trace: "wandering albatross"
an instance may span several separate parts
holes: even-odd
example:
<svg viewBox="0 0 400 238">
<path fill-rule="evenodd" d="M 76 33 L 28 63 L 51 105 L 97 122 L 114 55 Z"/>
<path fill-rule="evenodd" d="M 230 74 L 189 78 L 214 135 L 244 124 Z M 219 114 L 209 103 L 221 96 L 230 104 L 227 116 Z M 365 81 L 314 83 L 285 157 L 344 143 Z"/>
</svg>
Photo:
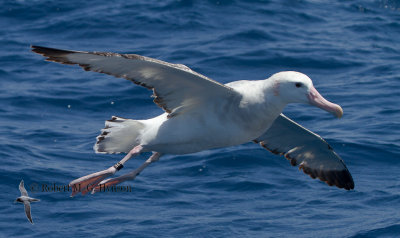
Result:
<svg viewBox="0 0 400 238">
<path fill-rule="evenodd" d="M 73 196 L 80 192 L 84 195 L 90 192 L 94 193 L 103 187 L 115 185 L 128 180 L 133 180 L 142 170 L 165 154 L 187 154 L 209 149 L 233 146 L 253 141 L 273 153 L 283 155 L 295 166 L 313 178 L 318 178 L 328 184 L 349 190 L 354 188 L 353 179 L 344 162 L 333 150 L 329 144 L 318 135 L 303 127 L 281 113 L 288 103 L 304 103 L 316 106 L 340 118 L 344 112 L 339 105 L 329 102 L 318 93 L 309 77 L 302 73 L 291 71 L 279 72 L 264 80 L 244 80 L 231 82 L 224 85 L 194 71 L 182 64 L 174 64 L 151 58 L 134 54 L 120 54 L 116 53 L 73 51 L 36 46 L 32 46 L 32 51 L 45 56 L 47 61 L 80 66 L 85 70 L 108 74 L 117 77 L 126 79 L 152 90 L 155 104 L 162 108 L 165 112 L 158 116 L 147 120 L 134 120 L 114 116 L 105 122 L 105 127 L 97 138 L 94 148 L 96 153 L 128 153 L 121 161 L 107 169 L 73 180 L 70 184 Z M 124 175 L 114 178 L 106 179 L 121 169 L 127 160 L 144 152 L 152 152 L 151 156 L 138 168 Z"/>
</svg>

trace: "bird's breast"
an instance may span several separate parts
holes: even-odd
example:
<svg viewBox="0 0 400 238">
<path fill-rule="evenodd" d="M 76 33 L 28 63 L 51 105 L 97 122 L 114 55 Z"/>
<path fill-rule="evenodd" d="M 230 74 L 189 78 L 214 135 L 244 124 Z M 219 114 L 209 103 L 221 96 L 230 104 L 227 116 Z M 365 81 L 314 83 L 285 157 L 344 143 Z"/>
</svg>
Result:
<svg viewBox="0 0 400 238">
<path fill-rule="evenodd" d="M 208 105 L 207 107 L 177 115 L 166 120 L 162 120 L 160 124 L 151 128 L 144 136 L 143 145 L 150 150 L 157 151 L 162 153 L 179 154 L 191 153 L 209 149 L 225 147 L 237 145 L 249 142 L 257 138 L 261 135 L 268 129 L 279 114 L 280 113 L 271 113 L 256 107 L 245 107 L 241 108 L 238 103 L 227 103 L 223 104 Z"/>
</svg>

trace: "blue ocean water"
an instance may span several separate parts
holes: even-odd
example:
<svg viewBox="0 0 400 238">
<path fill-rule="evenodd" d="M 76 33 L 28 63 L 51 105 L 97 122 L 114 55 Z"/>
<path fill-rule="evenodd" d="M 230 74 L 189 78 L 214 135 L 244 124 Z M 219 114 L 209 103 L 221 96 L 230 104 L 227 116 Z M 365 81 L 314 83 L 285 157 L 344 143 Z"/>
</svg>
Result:
<svg viewBox="0 0 400 238">
<path fill-rule="evenodd" d="M 81 1 L 8 0 L 0 2 L 0 112 L 0 237 L 336 237 L 400 237 L 400 232 L 400 2 L 395 0 L 333 1 L 303 0 L 227 1 Z M 325 112 L 306 105 L 290 105 L 285 110 L 286 115 L 325 138 L 346 163 L 355 181 L 355 191 L 346 191 L 309 178 L 283 158 L 272 154 L 253 143 L 181 156 L 165 156 L 145 170 L 135 181 L 123 183 L 130 188 L 125 191 L 99 193 L 94 195 L 69 198 L 69 192 L 51 190 L 54 185 L 59 188 L 75 178 L 109 167 L 120 159 L 122 155 L 98 155 L 91 149 L 105 121 L 113 115 L 137 119 L 146 119 L 160 114 L 162 110 L 152 103 L 151 92 L 122 79 L 81 70 L 77 67 L 45 62 L 41 56 L 30 52 L 30 44 L 77 50 L 135 53 L 189 66 L 194 70 L 222 83 L 238 80 L 263 79 L 278 71 L 295 70 L 308 74 L 322 95 L 343 107 L 345 116 L 339 120 Z M 42 200 L 32 205 L 33 226 L 27 221 L 21 204 L 12 204 L 19 194 L 18 185 L 21 179 L 25 181 L 29 194 Z M 148 153 L 128 162 L 126 170 L 140 166 Z"/>
</svg>

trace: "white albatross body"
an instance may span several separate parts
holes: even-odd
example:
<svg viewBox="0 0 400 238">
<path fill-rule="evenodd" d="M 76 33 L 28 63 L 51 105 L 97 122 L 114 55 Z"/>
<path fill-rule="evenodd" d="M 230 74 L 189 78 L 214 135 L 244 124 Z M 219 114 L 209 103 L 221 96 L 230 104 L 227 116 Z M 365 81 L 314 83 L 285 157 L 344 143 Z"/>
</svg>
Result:
<svg viewBox="0 0 400 238">
<path fill-rule="evenodd" d="M 297 165 L 313 178 L 317 177 L 328 184 L 349 190 L 354 188 L 354 182 L 343 161 L 321 137 L 297 124 L 281 113 L 288 103 L 306 103 L 314 105 L 339 117 L 343 114 L 341 107 L 324 99 L 314 87 L 310 78 L 302 73 L 290 71 L 277 73 L 265 80 L 250 81 L 246 80 L 232 82 L 224 85 L 195 72 L 182 64 L 173 64 L 138 55 L 95 52 L 68 51 L 36 46 L 32 46 L 34 52 L 41 54 L 51 61 L 67 64 L 77 64 L 88 70 L 125 78 L 137 84 L 153 90 L 154 102 L 166 112 L 149 120 L 133 120 L 113 116 L 111 120 L 106 121 L 106 126 L 98 137 L 94 149 L 98 153 L 128 153 L 121 161 L 108 169 L 82 177 L 71 182 L 70 185 L 75 187 L 72 196 L 80 192 L 85 193 L 98 191 L 103 186 L 109 186 L 133 179 L 146 167 L 153 162 L 157 161 L 162 154 L 185 154 L 210 149 L 237 145 L 252 141 L 277 154 L 282 154 L 291 161 L 291 165 Z M 106 179 L 122 168 L 124 163 L 132 157 L 149 150 L 154 153 L 140 168 L 116 178 Z"/>
<path fill-rule="evenodd" d="M 157 117 L 151 119 L 138 121 L 144 124 L 144 126 L 136 144 L 142 145 L 145 151 L 156 151 L 165 154 L 187 154 L 209 149 L 232 146 L 245 143 L 257 138 L 263 134 L 265 130 L 269 128 L 283 109 L 274 111 L 268 110 L 269 104 L 263 101 L 255 102 L 243 102 L 247 99 L 232 96 L 229 100 L 216 101 L 215 103 L 204 104 L 194 109 L 174 117 L 168 119 L 168 113 L 164 113 Z M 226 85 L 236 90 L 234 83 Z M 128 152 L 132 147 L 128 146 L 124 152 Z M 255 81 L 261 86 L 262 81 Z M 133 139 L 125 138 L 128 141 Z M 245 106 L 240 104 L 247 104 Z"/>
</svg>

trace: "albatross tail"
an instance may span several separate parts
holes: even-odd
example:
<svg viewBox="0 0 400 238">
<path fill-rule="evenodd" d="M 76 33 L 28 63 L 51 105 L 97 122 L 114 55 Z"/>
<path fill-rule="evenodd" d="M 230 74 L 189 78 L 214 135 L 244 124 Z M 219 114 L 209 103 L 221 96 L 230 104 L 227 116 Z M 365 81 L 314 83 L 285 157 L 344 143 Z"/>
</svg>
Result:
<svg viewBox="0 0 400 238">
<path fill-rule="evenodd" d="M 96 137 L 97 141 L 93 147 L 96 153 L 106 153 L 110 154 L 119 153 L 127 153 L 135 146 L 139 145 L 138 138 L 141 134 L 141 130 L 144 128 L 144 124 L 136 120 L 128 119 L 114 116 L 110 120 L 105 121 L 105 128 L 101 130 L 101 134 Z"/>
</svg>

